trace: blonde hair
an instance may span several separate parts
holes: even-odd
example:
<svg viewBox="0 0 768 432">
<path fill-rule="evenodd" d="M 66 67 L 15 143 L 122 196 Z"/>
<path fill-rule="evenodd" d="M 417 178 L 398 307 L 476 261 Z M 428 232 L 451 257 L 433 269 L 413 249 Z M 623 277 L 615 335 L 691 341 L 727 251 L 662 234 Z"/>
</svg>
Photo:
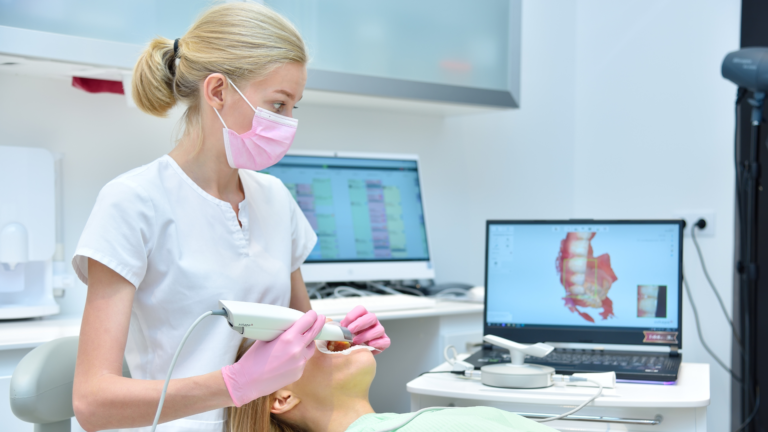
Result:
<svg viewBox="0 0 768 432">
<path fill-rule="evenodd" d="M 240 407 L 231 407 L 227 408 L 227 417 L 224 430 L 226 432 L 303 432 L 303 430 L 293 425 L 286 423 L 270 413 L 270 408 L 276 398 L 272 395 L 268 395 L 259 398 L 251 402 Z M 247 339 L 243 339 L 240 345 L 236 357 L 238 361 L 251 345 Z"/>
<path fill-rule="evenodd" d="M 220 4 L 207 10 L 178 41 L 178 52 L 174 53 L 174 40 L 158 37 L 152 40 L 135 65 L 132 80 L 132 96 L 137 106 L 144 112 L 160 117 L 165 117 L 170 109 L 180 102 L 186 105 L 185 125 L 199 124 L 200 108 L 200 85 L 211 73 L 221 73 L 236 83 L 263 77 L 280 65 L 290 62 L 307 64 L 308 58 L 303 40 L 293 25 L 281 15 L 262 5 L 249 2 Z"/>
</svg>

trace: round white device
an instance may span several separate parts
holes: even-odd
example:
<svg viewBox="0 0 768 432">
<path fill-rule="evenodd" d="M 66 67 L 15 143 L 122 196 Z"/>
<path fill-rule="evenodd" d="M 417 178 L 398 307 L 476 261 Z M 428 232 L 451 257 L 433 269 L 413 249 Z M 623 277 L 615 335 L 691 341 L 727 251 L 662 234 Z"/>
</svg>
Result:
<svg viewBox="0 0 768 432">
<path fill-rule="evenodd" d="M 527 389 L 548 387 L 554 384 L 552 378 L 556 369 L 547 366 L 525 363 L 525 356 L 544 357 L 554 350 L 552 346 L 542 343 L 531 345 L 520 344 L 494 335 L 485 335 L 483 339 L 486 342 L 509 350 L 511 363 L 488 365 L 481 367 L 481 382 L 485 385 L 494 387 Z"/>
<path fill-rule="evenodd" d="M 481 367 L 481 382 L 485 385 L 504 388 L 518 388 L 523 389 L 544 388 L 553 385 L 552 377 L 555 373 L 555 369 L 551 367 L 541 365 L 531 364 L 516 365 L 512 364 L 494 364 Z"/>
</svg>

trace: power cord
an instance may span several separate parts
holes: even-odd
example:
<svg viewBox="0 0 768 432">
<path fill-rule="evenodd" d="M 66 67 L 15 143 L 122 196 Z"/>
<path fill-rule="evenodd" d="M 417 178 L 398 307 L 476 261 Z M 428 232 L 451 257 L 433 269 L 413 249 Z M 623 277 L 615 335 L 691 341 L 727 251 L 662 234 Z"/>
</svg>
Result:
<svg viewBox="0 0 768 432">
<path fill-rule="evenodd" d="M 577 412 L 600 397 L 603 391 L 603 385 L 598 381 L 591 380 L 587 378 L 561 375 L 554 375 L 553 378 L 557 379 L 561 382 L 588 382 L 598 387 L 598 390 L 592 397 L 573 409 L 564 413 L 554 416 L 541 419 L 532 419 L 540 423 L 548 422 L 561 419 Z M 451 371 L 429 371 L 421 373 L 419 376 L 420 377 L 426 374 L 441 374 L 448 373 L 470 378 L 477 378 L 477 371 L 470 370 L 462 371 L 453 370 Z M 431 409 L 427 408 L 416 412 L 413 416 L 403 423 L 398 426 L 398 428 L 403 426 L 425 411 Z M 386 429 L 381 431 L 383 432 L 396 429 Z M 432 409 L 440 409 L 442 408 L 430 408 Z"/>
<path fill-rule="evenodd" d="M 729 315 L 726 307 L 719 292 L 710 276 L 697 238 L 697 229 L 704 229 L 706 226 L 706 221 L 703 219 L 699 219 L 691 228 L 691 236 L 696 249 L 703 272 L 709 284 L 719 303 L 723 313 L 731 328 L 734 337 L 741 349 L 742 343 L 737 333 L 732 319 Z"/>
<path fill-rule="evenodd" d="M 757 395 L 754 408 L 751 413 L 748 417 L 734 432 L 741 432 L 754 418 L 758 411 L 760 403 L 760 390 L 758 385 L 757 390 Z"/>
<path fill-rule="evenodd" d="M 166 378 L 163 388 L 151 431 L 155 432 L 160 418 L 170 379 L 177 360 L 180 353 L 189 336 L 197 325 L 205 318 L 212 315 L 221 316 L 226 316 L 226 313 L 223 309 L 218 311 L 208 311 L 202 314 L 189 328 L 182 339 L 172 359 Z"/>
<path fill-rule="evenodd" d="M 729 373 L 733 378 L 735 380 L 740 383 L 742 382 L 741 378 L 734 373 L 732 369 L 727 366 L 713 351 L 707 344 L 704 339 L 701 329 L 698 312 L 697 308 L 689 287 L 686 277 L 684 275 L 683 280 L 684 286 L 693 310 L 697 330 L 700 341 L 705 349 L 719 365 Z"/>
<path fill-rule="evenodd" d="M 578 381 L 582 381 L 591 383 L 598 386 L 598 392 L 588 400 L 583 403 L 575 408 L 565 413 L 555 416 L 542 419 L 535 419 L 534 421 L 542 423 L 557 420 L 573 414 L 577 412 L 583 408 L 590 403 L 597 399 L 601 395 L 603 390 L 603 386 L 600 382 L 587 379 L 588 378 L 569 376 L 571 377 L 567 377 L 570 382 Z"/>
</svg>

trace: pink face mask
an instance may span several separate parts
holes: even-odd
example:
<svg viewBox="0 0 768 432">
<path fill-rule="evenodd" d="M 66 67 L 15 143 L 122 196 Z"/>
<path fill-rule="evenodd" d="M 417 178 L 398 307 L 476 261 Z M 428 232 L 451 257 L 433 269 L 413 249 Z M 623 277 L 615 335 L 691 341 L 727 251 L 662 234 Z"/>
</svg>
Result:
<svg viewBox="0 0 768 432">
<path fill-rule="evenodd" d="M 228 163 L 232 168 L 247 169 L 258 171 L 265 169 L 275 164 L 282 159 L 289 149 L 295 136 L 298 120 L 276 114 L 261 108 L 255 109 L 230 79 L 231 84 L 255 112 L 251 129 L 247 132 L 241 135 L 232 130 L 228 129 L 220 114 L 214 109 L 223 125 L 224 142 Z"/>
</svg>

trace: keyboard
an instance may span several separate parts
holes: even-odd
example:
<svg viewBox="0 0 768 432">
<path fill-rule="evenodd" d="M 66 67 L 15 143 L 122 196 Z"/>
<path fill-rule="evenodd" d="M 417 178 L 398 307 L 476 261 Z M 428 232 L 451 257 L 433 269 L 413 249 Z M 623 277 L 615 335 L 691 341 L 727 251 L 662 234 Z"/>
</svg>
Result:
<svg viewBox="0 0 768 432">
<path fill-rule="evenodd" d="M 682 359 L 680 355 L 674 357 L 667 353 L 648 353 L 574 349 L 562 349 L 558 348 L 545 357 L 541 358 L 526 356 L 525 362 L 548 366 L 555 368 L 556 372 L 563 374 L 601 372 L 615 371 L 618 379 L 625 380 L 652 381 L 676 381 L 679 368 Z M 494 349 L 482 349 L 465 360 L 474 365 L 476 369 L 488 364 L 503 363 L 511 362 L 508 350 Z"/>
<path fill-rule="evenodd" d="M 393 311 L 416 309 L 433 308 L 436 304 L 436 300 L 431 298 L 407 295 L 379 295 L 377 296 L 353 297 L 334 298 L 314 300 L 310 300 L 313 310 L 320 314 L 327 315 L 343 315 L 349 312 L 353 308 L 358 305 L 364 306 L 368 311 L 376 313 L 380 312 Z"/>
</svg>

